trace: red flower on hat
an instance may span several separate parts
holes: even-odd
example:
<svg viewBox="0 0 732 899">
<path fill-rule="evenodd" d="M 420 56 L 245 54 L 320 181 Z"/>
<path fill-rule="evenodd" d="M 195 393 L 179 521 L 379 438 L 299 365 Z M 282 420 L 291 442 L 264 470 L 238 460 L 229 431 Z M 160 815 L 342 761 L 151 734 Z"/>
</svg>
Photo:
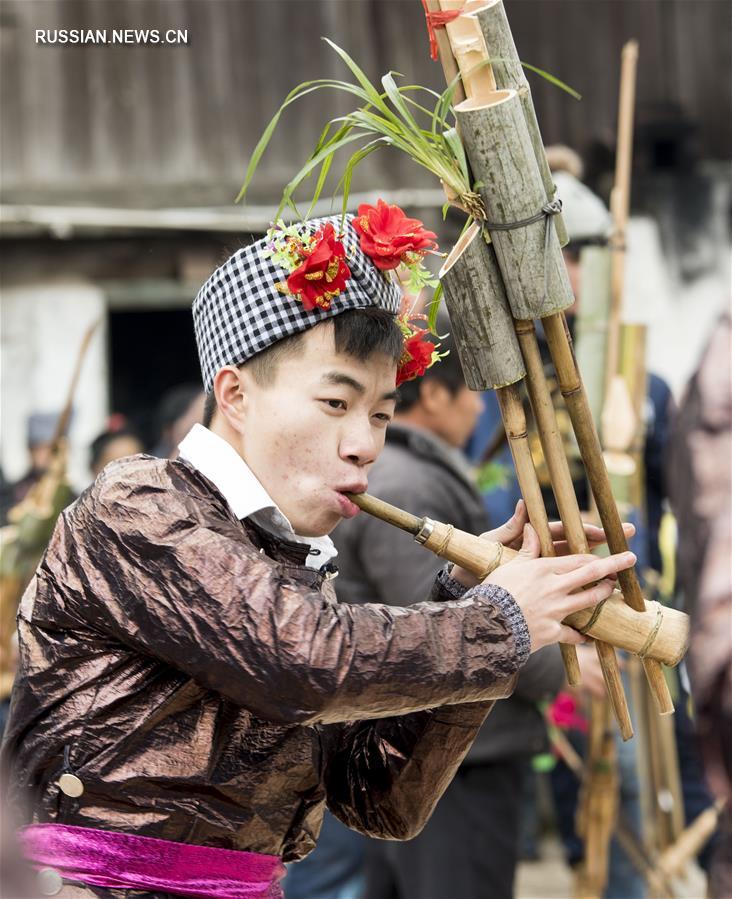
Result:
<svg viewBox="0 0 732 899">
<path fill-rule="evenodd" d="M 408 324 L 412 333 L 404 342 L 403 352 L 398 365 L 396 382 L 396 386 L 420 376 L 440 357 L 437 351 L 437 344 L 426 338 L 431 334 L 430 330 L 415 328 Z"/>
<path fill-rule="evenodd" d="M 408 218 L 398 206 L 388 204 L 379 198 L 375 207 L 368 204 L 361 204 L 358 209 L 358 215 L 353 221 L 354 230 L 359 234 L 361 250 L 371 258 L 377 268 L 383 271 L 395 269 L 402 263 L 412 263 L 419 260 L 429 251 L 437 247 L 435 232 L 427 231 L 420 220 Z"/>
<path fill-rule="evenodd" d="M 308 250 L 304 260 L 287 278 L 287 291 L 303 303 L 306 310 L 310 311 L 317 307 L 326 310 L 330 308 L 332 299 L 341 293 L 352 273 L 345 261 L 345 250 L 343 245 L 338 239 L 332 224 L 328 223 L 313 236 L 312 248 Z"/>
</svg>

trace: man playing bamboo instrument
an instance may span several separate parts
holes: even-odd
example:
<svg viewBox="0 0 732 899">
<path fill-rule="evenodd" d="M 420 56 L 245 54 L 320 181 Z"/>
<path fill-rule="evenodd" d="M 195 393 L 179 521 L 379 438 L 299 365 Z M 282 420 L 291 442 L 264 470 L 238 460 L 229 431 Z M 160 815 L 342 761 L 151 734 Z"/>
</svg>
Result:
<svg viewBox="0 0 732 899">
<path fill-rule="evenodd" d="M 397 377 L 420 373 L 435 355 L 426 333 L 396 320 L 401 295 L 388 273 L 404 260 L 412 264 L 433 246 L 431 234 L 384 203 L 375 211 L 389 219 L 382 235 L 377 219 L 327 219 L 279 229 L 235 254 L 201 288 L 193 311 L 208 406 L 207 427 L 196 426 L 183 441 L 176 462 L 137 456 L 112 463 L 60 521 L 34 580 L 23 598 L 19 615 L 20 665 L 3 754 L 10 792 L 24 822 L 18 837 L 46 895 L 280 897 L 283 862 L 303 858 L 315 844 L 325 804 L 348 826 L 378 838 L 405 839 L 420 831 L 497 698 L 508 695 L 529 652 L 556 641 L 580 643 L 582 636 L 560 623 L 566 615 L 608 597 L 614 573 L 633 564 L 633 555 L 538 560 L 537 536 L 526 526 L 521 555 L 455 600 L 456 581 L 475 584 L 468 572 L 441 573 L 428 603 L 406 608 L 336 604 L 326 579 L 335 569 L 329 531 L 358 510 L 345 493 L 363 491 L 393 413 Z"/>
</svg>

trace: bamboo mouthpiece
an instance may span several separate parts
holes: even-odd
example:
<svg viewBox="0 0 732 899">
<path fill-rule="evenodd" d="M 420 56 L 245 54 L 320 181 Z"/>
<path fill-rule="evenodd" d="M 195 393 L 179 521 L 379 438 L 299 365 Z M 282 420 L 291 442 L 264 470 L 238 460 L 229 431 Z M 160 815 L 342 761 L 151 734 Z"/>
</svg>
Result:
<svg viewBox="0 0 732 899">
<path fill-rule="evenodd" d="M 612 596 L 599 605 L 569 615 L 563 622 L 587 636 L 640 656 L 645 662 L 652 659 L 673 667 L 683 658 L 688 643 L 689 625 L 688 615 L 672 608 L 661 608 L 655 603 L 645 603 L 642 611 L 632 610 L 617 589 Z M 416 541 L 436 554 L 472 572 L 479 580 L 483 580 L 497 567 L 516 557 L 518 552 L 499 543 L 456 529 L 451 525 L 426 518 L 420 518 L 367 494 L 348 494 L 349 498 L 365 512 L 412 534 Z"/>
<path fill-rule="evenodd" d="M 346 496 L 363 511 L 369 514 L 410 533 L 415 536 L 419 533 L 423 526 L 424 520 L 375 497 L 365 494 L 353 494 L 347 493 Z"/>
<path fill-rule="evenodd" d="M 416 541 L 439 556 L 471 571 L 481 580 L 488 576 L 503 561 L 507 561 L 509 556 L 515 555 L 514 551 L 505 549 L 502 544 L 484 539 L 457 529 L 450 525 L 427 518 L 420 518 L 381 500 L 366 494 L 347 494 L 348 498 L 364 511 L 413 535 Z"/>
</svg>

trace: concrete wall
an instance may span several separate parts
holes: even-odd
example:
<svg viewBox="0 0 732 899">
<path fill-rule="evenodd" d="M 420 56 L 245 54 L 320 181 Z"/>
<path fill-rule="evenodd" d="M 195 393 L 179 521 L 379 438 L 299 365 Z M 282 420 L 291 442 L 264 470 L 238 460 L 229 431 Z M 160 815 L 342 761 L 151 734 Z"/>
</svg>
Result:
<svg viewBox="0 0 732 899">
<path fill-rule="evenodd" d="M 28 468 L 28 455 L 26 447 L 26 420 L 31 412 L 59 411 L 64 404 L 81 342 L 87 327 L 94 321 L 100 321 L 86 356 L 76 392 L 70 436 L 69 478 L 76 489 L 82 489 L 89 483 L 88 448 L 90 443 L 104 427 L 107 415 L 108 375 L 106 353 L 106 307 L 103 291 L 88 282 L 66 279 L 10 286 L 0 291 L 0 397 L 1 431 L 0 456 L 4 475 L 9 481 L 21 477 Z"/>
</svg>

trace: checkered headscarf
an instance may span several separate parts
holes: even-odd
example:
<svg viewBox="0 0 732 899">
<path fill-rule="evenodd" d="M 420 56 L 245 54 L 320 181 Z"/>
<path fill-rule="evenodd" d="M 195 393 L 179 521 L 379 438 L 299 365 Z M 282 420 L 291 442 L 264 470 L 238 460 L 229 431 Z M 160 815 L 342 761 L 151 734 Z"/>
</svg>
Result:
<svg viewBox="0 0 732 899">
<path fill-rule="evenodd" d="M 305 222 L 312 234 L 330 221 L 337 233 L 344 230 L 342 239 L 351 276 L 342 292 L 333 299 L 328 311 L 318 307 L 309 312 L 297 299 L 279 292 L 276 285 L 286 279 L 288 273 L 269 258 L 261 256 L 269 241 L 264 238 L 238 251 L 213 273 L 200 290 L 193 304 L 194 327 L 205 391 L 211 393 L 215 373 L 224 366 L 241 364 L 271 345 L 350 309 L 378 306 L 396 315 L 399 309 L 401 294 L 397 286 L 376 268 L 371 259 L 361 250 L 358 236 L 351 225 L 352 217 L 333 216 Z"/>
</svg>

